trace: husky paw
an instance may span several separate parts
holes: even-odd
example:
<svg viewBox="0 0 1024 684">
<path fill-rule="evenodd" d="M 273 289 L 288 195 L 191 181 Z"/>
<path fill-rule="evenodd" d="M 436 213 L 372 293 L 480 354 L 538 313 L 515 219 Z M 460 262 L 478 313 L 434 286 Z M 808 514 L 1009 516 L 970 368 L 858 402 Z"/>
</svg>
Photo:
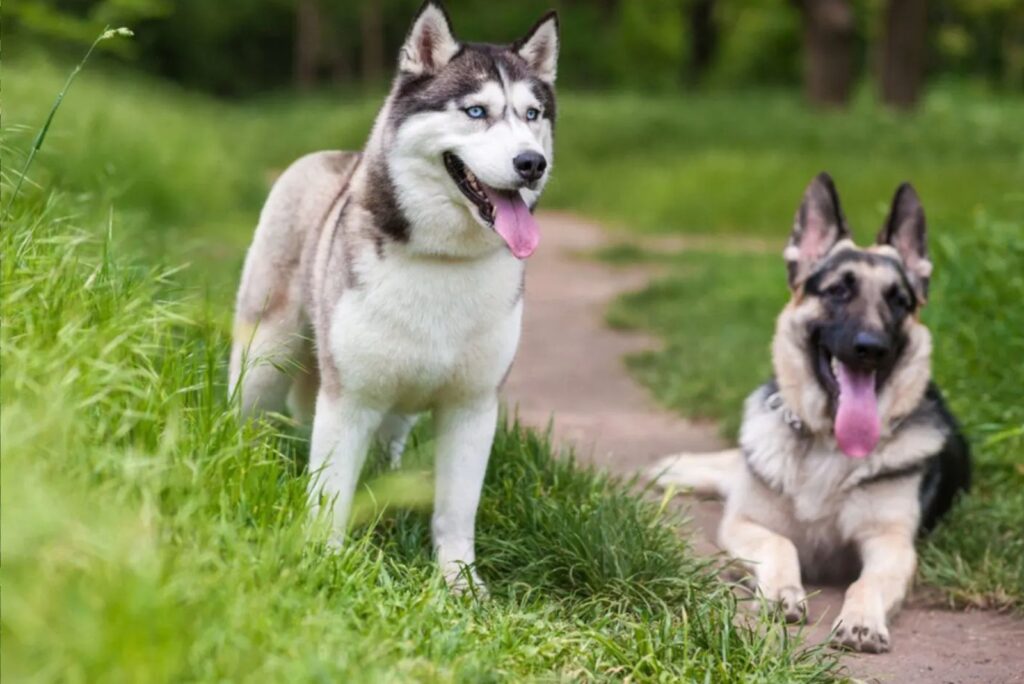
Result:
<svg viewBox="0 0 1024 684">
<path fill-rule="evenodd" d="M 802 588 L 798 586 L 788 586 L 780 589 L 777 594 L 776 603 L 788 623 L 798 623 L 806 621 L 807 613 L 806 594 Z"/>
<path fill-rule="evenodd" d="M 457 595 L 470 595 L 476 598 L 483 599 L 489 596 L 486 585 L 473 568 L 462 564 L 451 564 L 443 570 L 444 578 L 451 592 Z"/>
<path fill-rule="evenodd" d="M 839 648 L 870 653 L 884 653 L 890 651 L 890 642 L 889 633 L 884 618 L 880 619 L 863 612 L 844 610 L 833 626 L 832 644 Z"/>
</svg>

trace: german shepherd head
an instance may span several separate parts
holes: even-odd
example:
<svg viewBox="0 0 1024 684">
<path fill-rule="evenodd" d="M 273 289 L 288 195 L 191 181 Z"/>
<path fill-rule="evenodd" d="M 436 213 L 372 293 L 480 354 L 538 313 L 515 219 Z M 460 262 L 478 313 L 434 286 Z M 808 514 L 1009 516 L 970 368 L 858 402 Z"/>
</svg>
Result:
<svg viewBox="0 0 1024 684">
<path fill-rule="evenodd" d="M 870 454 L 882 437 L 919 404 L 930 381 L 931 336 L 918 317 L 926 302 L 932 265 L 928 257 L 924 210 L 914 188 L 906 182 L 896 190 L 891 209 L 874 245 L 864 248 L 854 245 L 832 178 L 823 172 L 809 184 L 795 218 L 793 230 L 785 251 L 791 299 L 779 317 L 772 348 L 774 369 L 783 400 L 814 434 L 833 432 L 838 446 L 848 456 L 862 458 Z"/>
</svg>

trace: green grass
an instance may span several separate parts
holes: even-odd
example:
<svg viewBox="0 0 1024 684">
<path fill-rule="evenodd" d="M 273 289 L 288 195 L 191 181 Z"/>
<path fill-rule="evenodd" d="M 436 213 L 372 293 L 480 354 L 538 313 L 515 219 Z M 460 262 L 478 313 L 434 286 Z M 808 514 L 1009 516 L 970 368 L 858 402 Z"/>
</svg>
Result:
<svg viewBox="0 0 1024 684">
<path fill-rule="evenodd" d="M 409 464 L 399 478 L 368 473 L 360 500 L 363 520 L 342 553 L 332 554 L 307 530 L 305 442 L 302 432 L 239 424 L 225 398 L 225 364 L 233 281 L 270 171 L 317 145 L 355 145 L 373 110 L 366 102 L 338 108 L 329 97 L 230 107 L 129 77 L 86 72 L 70 94 L 0 235 L 2 450 L 3 547 L 0 675 L 6 681 L 380 681 L 669 680 L 791 682 L 834 679 L 836 661 L 824 651 L 802 649 L 776 620 L 738 620 L 736 600 L 709 565 L 692 555 L 673 517 L 620 483 L 553 456 L 544 438 L 509 424 L 498 431 L 479 518 L 480 569 L 493 598 L 479 602 L 447 593 L 431 559 L 427 513 L 419 506 L 374 513 L 373 501 L 421 500 L 429 487 L 433 445 L 428 427 L 418 433 Z M 15 126 L 41 120 L 62 79 L 60 69 L 26 61 L 4 75 Z M 21 154 L 5 145 L 2 189 L 7 198 L 17 180 L 9 174 Z M 5 131 L 5 144 L 27 146 L 32 130 Z M 190 269 L 173 267 L 185 255 L 197 261 Z"/>
<path fill-rule="evenodd" d="M 1024 222 L 995 220 L 979 214 L 972 229 L 959 233 L 932 232 L 932 248 L 936 266 L 931 300 L 924 316 L 935 337 L 934 374 L 972 441 L 976 466 L 975 489 L 943 527 L 923 545 L 920 578 L 942 589 L 952 604 L 1024 609 L 1024 538 L 1019 534 L 1024 517 L 1024 407 L 1020 400 L 1020 384 L 1024 376 L 1024 309 Z M 642 291 L 621 297 L 608 315 L 613 325 L 654 331 L 665 340 L 664 348 L 628 358 L 629 368 L 662 402 L 687 414 L 719 419 L 727 436 L 734 436 L 739 424 L 742 400 L 771 373 L 769 348 L 775 317 L 788 297 L 782 260 L 778 255 L 711 252 L 688 252 L 675 255 L 631 255 L 661 262 L 670 272 Z M 622 253 L 608 255 L 612 261 L 622 261 Z"/>
</svg>

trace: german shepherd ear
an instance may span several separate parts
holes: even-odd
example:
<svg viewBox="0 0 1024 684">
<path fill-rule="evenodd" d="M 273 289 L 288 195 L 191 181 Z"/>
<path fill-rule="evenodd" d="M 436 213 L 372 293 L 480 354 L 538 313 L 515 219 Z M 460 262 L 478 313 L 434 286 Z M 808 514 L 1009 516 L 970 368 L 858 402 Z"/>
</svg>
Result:
<svg viewBox="0 0 1024 684">
<path fill-rule="evenodd" d="M 929 282 L 933 267 L 928 255 L 926 222 L 923 206 L 914 188 L 910 183 L 904 182 L 897 188 L 889 215 L 876 240 L 877 244 L 891 246 L 897 251 L 905 267 L 909 279 L 922 303 L 927 299 Z"/>
<path fill-rule="evenodd" d="M 460 50 L 461 46 L 454 36 L 449 18 L 442 5 L 436 0 L 427 0 L 421 7 L 401 49 L 399 60 L 399 69 L 403 72 L 414 75 L 431 75 L 441 70 Z"/>
<path fill-rule="evenodd" d="M 806 190 L 794 221 L 793 230 L 784 253 L 787 264 L 789 285 L 794 290 L 811 274 L 816 264 L 840 241 L 850 237 L 850 231 L 842 212 L 834 183 L 829 174 L 822 172 L 812 180 Z"/>
<path fill-rule="evenodd" d="M 530 30 L 525 36 L 512 44 L 512 50 L 525 60 L 532 71 L 543 81 L 549 84 L 554 84 L 557 73 L 557 61 L 559 46 L 559 26 L 557 12 L 552 10 L 545 14 Z"/>
</svg>

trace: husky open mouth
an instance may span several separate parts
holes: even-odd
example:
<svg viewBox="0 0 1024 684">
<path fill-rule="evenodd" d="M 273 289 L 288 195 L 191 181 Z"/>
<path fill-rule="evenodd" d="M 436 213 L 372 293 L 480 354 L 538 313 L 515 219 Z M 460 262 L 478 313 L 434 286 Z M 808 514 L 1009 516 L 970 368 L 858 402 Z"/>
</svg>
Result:
<svg viewBox="0 0 1024 684">
<path fill-rule="evenodd" d="M 496 232 L 505 241 L 513 255 L 520 259 L 525 259 L 533 253 L 539 242 L 539 231 L 536 221 L 518 190 L 505 190 L 493 188 L 480 181 L 477 177 L 459 157 L 450 152 L 444 152 L 443 159 L 446 169 L 458 188 L 477 208 L 480 218 Z"/>
<path fill-rule="evenodd" d="M 814 340 L 817 351 L 816 370 L 819 380 L 830 396 L 835 407 L 834 432 L 838 446 L 847 455 L 856 458 L 863 458 L 870 454 L 877 445 L 880 436 L 881 424 L 878 407 L 876 380 L 877 374 L 875 370 L 861 369 L 847 364 L 835 357 L 820 340 Z"/>
</svg>

